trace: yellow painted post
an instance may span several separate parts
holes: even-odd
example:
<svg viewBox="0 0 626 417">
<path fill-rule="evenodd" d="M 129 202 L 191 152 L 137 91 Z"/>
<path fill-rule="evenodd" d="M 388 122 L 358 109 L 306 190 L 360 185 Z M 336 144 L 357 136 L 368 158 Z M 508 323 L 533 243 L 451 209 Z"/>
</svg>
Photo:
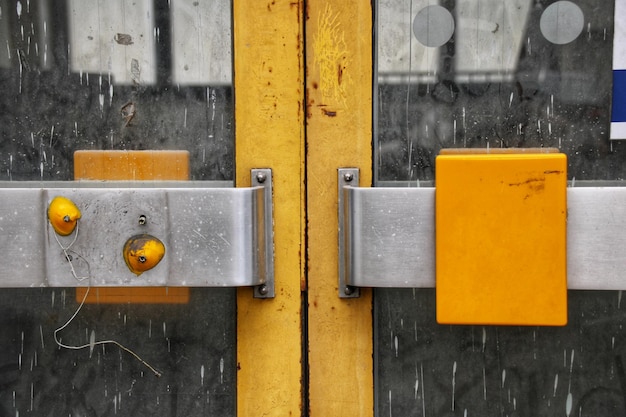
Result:
<svg viewBox="0 0 626 417">
<path fill-rule="evenodd" d="M 238 342 L 237 411 L 239 416 L 300 416 L 303 410 L 302 397 L 303 368 L 302 357 L 302 304 L 304 220 L 304 124 L 303 1 L 270 0 L 266 2 L 235 0 L 233 6 L 236 167 L 236 186 L 249 186 L 251 168 L 271 168 L 273 177 L 275 269 L 275 299 L 254 299 L 250 289 L 238 289 Z"/>
<path fill-rule="evenodd" d="M 307 4 L 306 37 L 307 41 L 307 165 L 308 301 L 309 397 L 311 417 L 342 416 L 373 416 L 372 306 L 371 291 L 362 290 L 360 299 L 338 299 L 337 210 L 337 168 L 360 168 L 360 186 L 370 186 L 372 179 L 371 169 L 372 161 L 372 10 L 370 0 L 309 0 Z"/>
</svg>

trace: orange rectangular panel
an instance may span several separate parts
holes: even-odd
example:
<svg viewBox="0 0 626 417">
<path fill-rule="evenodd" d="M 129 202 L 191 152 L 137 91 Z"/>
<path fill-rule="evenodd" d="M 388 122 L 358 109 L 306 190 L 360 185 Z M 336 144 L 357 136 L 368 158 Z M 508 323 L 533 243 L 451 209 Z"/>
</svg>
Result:
<svg viewBox="0 0 626 417">
<path fill-rule="evenodd" d="M 455 153 L 450 151 L 436 158 L 436 285 L 437 321 L 442 324 L 545 325 L 565 325 L 567 321 L 567 287 L 566 270 L 567 164 L 566 155 L 559 153 Z"/>
<path fill-rule="evenodd" d="M 74 153 L 74 179 L 80 180 L 189 180 L 189 152 L 177 150 L 156 151 L 152 150 L 140 151 L 125 151 L 121 150 L 99 151 L 81 150 Z"/>
<path fill-rule="evenodd" d="M 156 151 L 149 150 L 143 151 L 125 151 L 121 150 L 103 151 L 82 150 L 74 153 L 74 176 L 76 180 L 189 180 L 189 152 L 176 150 Z M 90 290 L 84 303 L 187 303 L 189 299 L 189 288 L 185 287 L 98 287 Z M 86 288 L 76 288 L 76 301 L 81 303 L 85 294 Z"/>
<path fill-rule="evenodd" d="M 185 304 L 189 302 L 189 287 L 92 287 L 84 303 L 111 304 L 124 304 L 128 303 L 137 304 Z M 87 287 L 76 287 L 76 301 L 80 302 L 83 300 Z"/>
</svg>

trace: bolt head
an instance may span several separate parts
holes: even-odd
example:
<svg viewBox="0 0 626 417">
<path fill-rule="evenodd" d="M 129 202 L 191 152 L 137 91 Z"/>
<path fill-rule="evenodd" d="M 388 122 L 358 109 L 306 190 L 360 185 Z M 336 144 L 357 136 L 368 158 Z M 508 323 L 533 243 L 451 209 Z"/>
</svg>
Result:
<svg viewBox="0 0 626 417">
<path fill-rule="evenodd" d="M 351 182 L 354 178 L 354 174 L 352 173 L 345 173 L 344 176 L 344 181 L 349 182 Z"/>
<path fill-rule="evenodd" d="M 264 183 L 266 181 L 267 177 L 265 173 L 261 172 L 260 172 L 256 174 L 256 180 L 260 183 Z"/>
<path fill-rule="evenodd" d="M 263 296 L 268 294 L 268 289 L 267 285 L 263 284 L 258 287 L 258 293 Z"/>
</svg>

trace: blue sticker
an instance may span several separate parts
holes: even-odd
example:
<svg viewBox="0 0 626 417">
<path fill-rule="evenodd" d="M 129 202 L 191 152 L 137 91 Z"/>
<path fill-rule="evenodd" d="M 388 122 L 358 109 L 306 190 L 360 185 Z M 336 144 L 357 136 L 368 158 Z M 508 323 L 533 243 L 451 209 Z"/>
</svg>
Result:
<svg viewBox="0 0 626 417">
<path fill-rule="evenodd" d="M 626 122 L 626 70 L 613 70 L 613 86 L 612 109 L 612 113 L 611 122 Z"/>
</svg>

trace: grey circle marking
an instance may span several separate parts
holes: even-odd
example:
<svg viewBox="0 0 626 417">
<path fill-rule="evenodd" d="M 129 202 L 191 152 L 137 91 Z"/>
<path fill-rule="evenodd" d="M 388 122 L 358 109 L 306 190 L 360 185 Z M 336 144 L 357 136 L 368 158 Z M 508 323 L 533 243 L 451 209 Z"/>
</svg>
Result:
<svg viewBox="0 0 626 417">
<path fill-rule="evenodd" d="M 584 16 L 582 11 L 579 6 L 569 1 L 557 1 L 545 9 L 540 18 L 540 30 L 544 37 L 549 41 L 555 44 L 566 44 L 571 42 L 579 36 L 584 27 Z"/>
<path fill-rule="evenodd" d="M 420 10 L 414 19 L 413 24 L 413 32 L 417 40 L 424 45 L 428 47 L 438 47 L 443 45 L 450 40 L 454 32 L 455 26 L 454 20 L 452 14 L 444 7 L 437 5 L 430 5 Z"/>
</svg>

